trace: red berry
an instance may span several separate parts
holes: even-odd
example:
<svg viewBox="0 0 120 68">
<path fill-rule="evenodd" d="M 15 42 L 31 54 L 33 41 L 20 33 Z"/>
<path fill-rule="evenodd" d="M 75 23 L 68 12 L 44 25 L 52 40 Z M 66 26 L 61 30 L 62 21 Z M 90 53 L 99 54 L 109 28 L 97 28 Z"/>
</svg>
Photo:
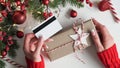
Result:
<svg viewBox="0 0 120 68">
<path fill-rule="evenodd" d="M 12 36 L 8 36 L 8 40 L 12 40 L 14 38 Z"/>
<path fill-rule="evenodd" d="M 49 14 L 49 17 L 53 15 L 53 13 L 51 11 Z"/>
<path fill-rule="evenodd" d="M 1 53 L 2 57 L 4 57 L 8 54 L 7 53 L 4 49 Z"/>
<path fill-rule="evenodd" d="M 44 5 L 48 5 L 49 4 L 49 0 L 42 0 L 42 2 Z"/>
<path fill-rule="evenodd" d="M 21 31 L 17 31 L 17 34 L 16 34 L 18 38 L 23 38 L 24 37 L 24 33 Z"/>
<path fill-rule="evenodd" d="M 75 10 L 71 10 L 70 15 L 70 16 L 74 18 L 75 17 L 77 16 L 77 12 Z"/>
<path fill-rule="evenodd" d="M 99 10 L 101 11 L 105 11 L 110 9 L 110 5 L 108 0 L 102 0 L 98 5 Z"/>
<path fill-rule="evenodd" d="M 86 3 L 89 4 L 90 0 L 86 0 Z"/>
<path fill-rule="evenodd" d="M 9 45 L 6 45 L 5 50 L 7 51 L 11 50 L 10 49 Z"/>
<path fill-rule="evenodd" d="M 25 5 L 23 3 L 21 6 L 21 10 L 25 10 Z"/>
<path fill-rule="evenodd" d="M 16 1 L 17 6 L 20 6 L 21 4 L 21 2 L 20 1 Z"/>
<path fill-rule="evenodd" d="M 0 36 L 0 41 L 4 40 L 3 39 L 3 36 Z"/>
<path fill-rule="evenodd" d="M 2 32 L 2 35 L 3 37 L 7 35 L 6 32 Z"/>
<path fill-rule="evenodd" d="M 14 44 L 14 43 L 11 39 L 9 42 L 8 40 L 8 45 L 10 45 Z"/>
<path fill-rule="evenodd" d="M 3 17 L 7 17 L 7 13 L 8 15 L 7 11 L 3 10 L 2 12 L 1 10 L 1 13 Z"/>
<path fill-rule="evenodd" d="M 4 21 L 3 20 L 2 16 L 1 18 L 0 16 L 0 22 Z"/>
<path fill-rule="evenodd" d="M 44 12 L 43 15 L 46 20 L 48 17 L 48 13 L 46 12 Z"/>
<path fill-rule="evenodd" d="M 90 1 L 89 6 L 92 7 L 93 5 L 92 1 L 91 3 Z"/>
</svg>

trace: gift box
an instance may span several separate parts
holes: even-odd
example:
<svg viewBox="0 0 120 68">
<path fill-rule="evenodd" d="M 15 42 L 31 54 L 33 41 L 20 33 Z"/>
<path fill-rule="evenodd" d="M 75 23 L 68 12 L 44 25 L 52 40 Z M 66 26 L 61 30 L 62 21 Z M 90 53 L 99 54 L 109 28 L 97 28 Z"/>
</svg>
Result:
<svg viewBox="0 0 120 68">
<path fill-rule="evenodd" d="M 75 50 L 74 49 L 75 40 L 74 40 L 69 36 L 72 35 L 76 34 L 75 30 L 71 27 L 71 28 L 58 33 L 51 38 L 54 40 L 54 41 L 46 43 L 48 47 L 48 48 L 45 49 L 46 54 L 47 52 L 48 57 L 50 60 L 51 61 L 52 61 L 65 56 L 69 54 L 74 53 Z M 91 19 L 87 21 L 86 21 L 83 23 L 84 27 L 84 33 L 89 33 L 89 35 L 86 39 L 88 45 L 85 45 L 85 47 L 79 49 L 84 49 L 92 45 L 93 45 L 93 41 L 92 41 L 90 33 L 92 29 L 95 29 L 95 27 Z M 81 24 L 80 24 L 76 26 L 79 28 L 81 28 Z"/>
</svg>

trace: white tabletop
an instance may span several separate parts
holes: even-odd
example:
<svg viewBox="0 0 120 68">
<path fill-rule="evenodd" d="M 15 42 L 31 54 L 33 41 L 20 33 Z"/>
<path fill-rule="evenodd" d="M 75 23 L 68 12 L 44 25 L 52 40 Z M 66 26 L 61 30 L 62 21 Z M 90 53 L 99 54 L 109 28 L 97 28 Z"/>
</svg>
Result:
<svg viewBox="0 0 120 68">
<path fill-rule="evenodd" d="M 110 12 L 111 11 L 100 12 L 96 6 L 94 6 L 91 8 L 87 5 L 86 4 L 84 8 L 79 8 L 73 7 L 69 5 L 66 6 L 68 7 L 61 7 L 61 12 L 58 18 L 59 22 L 61 23 L 64 28 L 69 27 L 73 22 L 79 18 L 81 18 L 85 20 L 87 20 L 91 18 L 91 17 L 96 19 L 97 20 L 101 23 L 105 25 L 108 29 L 113 37 L 117 45 L 117 48 L 120 56 L 120 31 L 119 33 L 120 28 L 120 24 L 118 24 L 114 21 Z M 83 53 L 80 52 L 80 57 L 87 63 L 85 64 L 84 64 L 77 59 L 75 57 L 74 53 L 59 59 L 52 62 L 50 62 L 45 56 L 45 67 L 48 68 L 103 68 L 103 66 L 99 60 L 97 56 L 95 47 L 94 45 L 90 47 L 83 51 Z M 24 54 L 22 49 L 23 45 L 23 40 L 25 39 L 18 39 L 18 43 L 20 44 L 20 49 L 17 51 L 17 55 L 15 59 L 14 60 L 20 64 L 26 66 L 26 63 L 24 58 Z M 25 24 L 21 25 L 20 28 L 26 27 L 24 29 L 25 33 L 31 32 L 32 27 L 33 27 L 38 24 L 37 21 L 36 21 L 32 18 L 30 14 L 29 13 L 26 21 Z M 120 0 L 112 0 L 113 5 L 116 10 L 116 13 L 117 11 L 119 18 L 120 16 L 120 6 L 119 8 L 120 4 L 119 5 L 120 1 Z M 78 16 L 75 18 L 74 19 L 69 17 L 69 12 L 71 8 L 77 11 L 78 12 Z M 7 64 L 6 68 L 18 68 L 6 62 Z M 100 2 L 97 0 L 92 0 L 92 2 Z"/>
</svg>

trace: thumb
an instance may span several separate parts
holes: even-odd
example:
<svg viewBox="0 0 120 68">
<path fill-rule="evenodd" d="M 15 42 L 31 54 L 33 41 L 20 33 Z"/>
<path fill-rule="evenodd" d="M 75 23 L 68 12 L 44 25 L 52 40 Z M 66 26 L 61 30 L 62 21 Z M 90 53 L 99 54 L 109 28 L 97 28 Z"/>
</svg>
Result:
<svg viewBox="0 0 120 68">
<path fill-rule="evenodd" d="M 38 40 L 38 44 L 36 49 L 35 52 L 36 54 L 40 54 L 42 47 L 44 43 L 43 37 L 40 37 Z"/>
<path fill-rule="evenodd" d="M 97 48 L 98 53 L 99 52 L 101 52 L 105 49 L 104 48 L 101 42 L 97 32 L 95 32 L 97 31 L 93 29 L 91 32 L 92 36 L 92 38 Z"/>
</svg>

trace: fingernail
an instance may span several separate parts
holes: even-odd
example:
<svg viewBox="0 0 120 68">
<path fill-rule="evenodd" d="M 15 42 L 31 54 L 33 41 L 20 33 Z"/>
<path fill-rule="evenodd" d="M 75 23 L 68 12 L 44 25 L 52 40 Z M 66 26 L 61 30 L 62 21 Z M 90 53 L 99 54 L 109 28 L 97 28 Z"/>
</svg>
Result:
<svg viewBox="0 0 120 68">
<path fill-rule="evenodd" d="M 95 29 L 92 29 L 91 32 L 94 37 L 96 33 L 95 34 Z"/>
<path fill-rule="evenodd" d="M 55 40 L 54 39 L 50 39 L 51 42 Z"/>
<path fill-rule="evenodd" d="M 44 51 L 44 48 L 42 48 L 42 51 Z"/>
</svg>

